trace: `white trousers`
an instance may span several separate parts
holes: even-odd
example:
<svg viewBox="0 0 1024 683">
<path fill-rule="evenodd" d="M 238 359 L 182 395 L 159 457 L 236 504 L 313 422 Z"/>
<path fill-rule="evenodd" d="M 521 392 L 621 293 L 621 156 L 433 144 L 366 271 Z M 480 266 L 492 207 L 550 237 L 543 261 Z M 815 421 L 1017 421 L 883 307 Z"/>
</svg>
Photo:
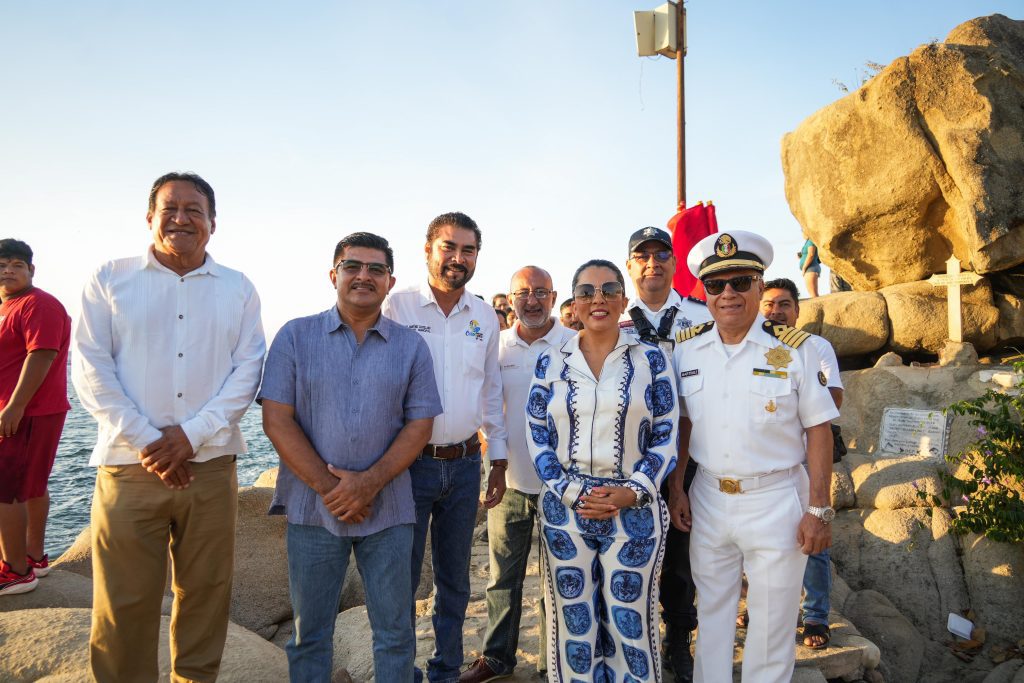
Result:
<svg viewBox="0 0 1024 683">
<path fill-rule="evenodd" d="M 690 538 L 691 569 L 698 595 L 699 634 L 696 645 L 694 680 L 700 683 L 724 683 L 732 681 L 736 619 L 743 571 L 747 573 L 749 625 L 743 653 L 742 680 L 751 683 L 790 683 L 795 663 L 795 631 L 803 576 L 807 559 L 797 543 L 798 526 L 807 506 L 809 485 L 804 468 L 795 467 L 790 476 L 761 489 L 731 495 L 720 491 L 716 480 L 699 470 L 689 492 L 693 527 Z"/>
</svg>

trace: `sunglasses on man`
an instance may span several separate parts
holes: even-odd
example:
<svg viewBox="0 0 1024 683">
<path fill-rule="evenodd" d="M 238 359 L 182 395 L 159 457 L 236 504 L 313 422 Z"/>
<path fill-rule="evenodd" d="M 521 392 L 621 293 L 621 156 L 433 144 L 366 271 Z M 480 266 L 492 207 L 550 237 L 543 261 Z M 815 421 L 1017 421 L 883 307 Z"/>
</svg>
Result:
<svg viewBox="0 0 1024 683">
<path fill-rule="evenodd" d="M 664 263 L 671 259 L 673 255 L 673 252 L 669 250 L 660 250 L 658 251 L 636 251 L 632 253 L 631 258 L 638 263 L 646 263 L 652 256 L 658 263 Z"/>
<path fill-rule="evenodd" d="M 598 291 L 601 293 L 605 301 L 616 301 L 622 296 L 624 291 L 622 285 L 616 281 L 611 281 L 601 285 L 599 290 L 594 285 L 588 284 L 581 284 L 576 287 L 573 292 L 575 301 L 583 303 L 588 303 L 592 301 Z"/>
<path fill-rule="evenodd" d="M 346 259 L 339 262 L 335 267 L 338 272 L 350 275 L 357 275 L 365 267 L 371 276 L 376 277 L 384 277 L 390 273 L 390 269 L 385 263 L 375 262 L 364 262 L 354 259 Z"/>
<path fill-rule="evenodd" d="M 723 293 L 727 284 L 737 293 L 743 293 L 749 291 L 753 282 L 762 279 L 758 275 L 744 275 L 725 279 L 703 279 L 702 283 L 706 292 L 712 295 L 718 295 Z"/>
</svg>

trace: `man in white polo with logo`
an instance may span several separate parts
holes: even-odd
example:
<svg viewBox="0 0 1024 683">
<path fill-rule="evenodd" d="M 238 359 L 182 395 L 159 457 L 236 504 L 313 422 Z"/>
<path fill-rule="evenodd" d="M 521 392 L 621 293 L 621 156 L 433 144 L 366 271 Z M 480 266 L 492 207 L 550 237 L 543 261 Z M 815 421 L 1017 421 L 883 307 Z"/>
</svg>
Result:
<svg viewBox="0 0 1024 683">
<path fill-rule="evenodd" d="M 747 603 L 750 619 L 744 650 L 741 679 L 750 683 L 789 683 L 794 668 L 796 613 L 807 556 L 825 550 L 831 543 L 830 487 L 832 456 L 831 420 L 839 416 L 820 369 L 820 357 L 804 331 L 765 320 L 759 311 L 764 272 L 774 252 L 765 238 L 742 230 L 708 236 L 692 248 L 686 264 L 703 283 L 713 321 L 679 332 L 674 353 L 681 400 L 680 469 L 692 457 L 699 465 L 688 496 L 677 477 L 671 482 L 670 513 L 677 528 L 690 531 L 691 570 L 699 596 L 700 635 L 696 647 L 694 681 L 709 683 L 731 680 L 737 608 L 744 570 L 748 579 Z"/>
</svg>

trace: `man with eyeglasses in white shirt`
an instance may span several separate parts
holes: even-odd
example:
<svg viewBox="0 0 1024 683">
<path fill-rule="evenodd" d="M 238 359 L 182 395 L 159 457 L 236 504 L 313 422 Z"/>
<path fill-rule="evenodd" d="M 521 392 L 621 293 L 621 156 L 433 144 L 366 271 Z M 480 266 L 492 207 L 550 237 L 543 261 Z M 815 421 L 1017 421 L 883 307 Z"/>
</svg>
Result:
<svg viewBox="0 0 1024 683">
<path fill-rule="evenodd" d="M 170 554 L 174 597 L 171 621 L 171 682 L 216 680 L 225 641 L 231 594 L 237 496 L 236 456 L 247 449 L 238 424 L 257 392 L 265 349 L 259 298 L 251 282 L 241 273 L 218 264 L 205 250 L 217 224 L 213 187 L 196 174 L 171 172 L 157 179 L 151 187 L 147 217 L 153 241 L 145 255 L 110 261 L 98 268 L 84 288 L 80 317 L 75 327 L 72 378 L 80 401 L 98 422 L 99 436 L 89 464 L 98 466 L 91 518 L 94 597 L 89 661 L 94 681 L 156 681 L 159 673 L 157 656 L 161 606 Z"/>
<path fill-rule="evenodd" d="M 528 449 L 529 430 L 526 421 L 525 408 L 538 357 L 550 348 L 559 347 L 576 333 L 551 315 L 557 297 L 550 274 L 537 266 L 526 266 L 513 274 L 509 292 L 510 301 L 517 316 L 517 323 L 500 334 L 499 356 L 508 440 L 507 488 L 501 502 L 488 511 L 488 533 L 490 580 L 486 590 L 488 625 L 484 640 L 483 654 L 459 679 L 460 683 L 480 683 L 510 676 L 515 668 L 522 610 L 523 589 L 537 514 L 537 501 L 542 485 Z M 544 637 L 541 633 L 539 669 L 544 670 Z"/>
<path fill-rule="evenodd" d="M 481 484 L 481 442 L 476 433 L 481 430 L 486 440 L 490 468 L 482 505 L 490 510 L 501 501 L 505 490 L 505 470 L 508 465 L 501 378 L 498 361 L 499 326 L 492 307 L 465 289 L 474 273 L 481 244 L 481 230 L 465 213 L 453 212 L 440 215 L 429 224 L 424 248 L 428 269 L 428 282 L 390 293 L 381 310 L 387 317 L 420 333 L 430 351 L 444 413 L 435 418 L 429 443 L 410 467 L 416 516 L 411 565 L 413 591 L 419 582 L 427 534 L 430 533 L 435 594 L 432 614 L 436 649 L 428 663 L 427 678 L 433 683 L 457 682 L 463 661 L 463 627 L 470 594 L 469 565 Z M 422 679 L 422 671 L 415 669 L 416 682 Z M 415 619 L 415 605 L 410 605 L 410 618 Z"/>
<path fill-rule="evenodd" d="M 627 270 L 637 293 L 634 303 L 620 319 L 620 328 L 626 333 L 659 344 L 671 359 L 675 333 L 712 319 L 706 305 L 698 299 L 681 297 L 672 287 L 677 261 L 669 232 L 653 227 L 644 227 L 630 237 Z M 697 627 L 694 584 L 690 575 L 689 554 L 689 534 L 669 525 L 660 585 L 660 601 L 667 634 L 663 647 L 663 664 L 672 670 L 679 683 L 691 681 L 693 662 L 690 650 L 691 634 Z M 696 471 L 696 464 L 691 462 L 685 473 L 685 485 L 687 489 Z M 662 495 L 667 502 L 669 495 L 667 479 L 662 488 Z"/>
</svg>

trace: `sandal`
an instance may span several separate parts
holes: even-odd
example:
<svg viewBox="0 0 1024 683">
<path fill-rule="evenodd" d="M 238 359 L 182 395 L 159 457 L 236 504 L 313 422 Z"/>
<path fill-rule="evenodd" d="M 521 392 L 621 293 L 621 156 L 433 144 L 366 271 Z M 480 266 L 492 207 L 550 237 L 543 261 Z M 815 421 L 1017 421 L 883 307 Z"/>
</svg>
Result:
<svg viewBox="0 0 1024 683">
<path fill-rule="evenodd" d="M 815 650 L 819 650 L 827 648 L 830 642 L 830 629 L 827 624 L 811 623 L 805 623 L 802 633 L 802 644 L 809 649 Z M 819 644 L 809 644 L 808 640 L 812 638 L 821 638 L 822 642 Z"/>
</svg>

